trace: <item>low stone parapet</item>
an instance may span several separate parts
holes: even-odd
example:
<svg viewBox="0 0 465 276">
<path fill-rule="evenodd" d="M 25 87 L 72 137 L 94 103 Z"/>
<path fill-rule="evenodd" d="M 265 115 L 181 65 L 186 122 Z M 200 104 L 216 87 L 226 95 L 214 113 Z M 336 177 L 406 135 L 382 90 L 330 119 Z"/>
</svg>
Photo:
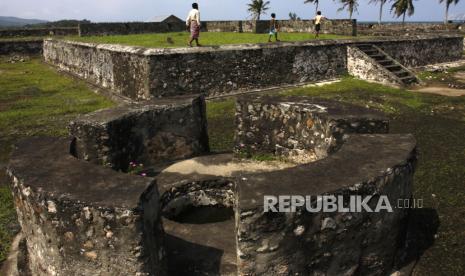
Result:
<svg viewBox="0 0 465 276">
<path fill-rule="evenodd" d="M 0 40 L 0 55 L 21 54 L 33 55 L 42 53 L 43 45 L 43 39 L 27 39 L 23 40 Z"/>
<path fill-rule="evenodd" d="M 156 49 L 116 45 L 83 43 L 48 39 L 44 43 L 44 55 L 45 61 L 63 70 L 78 76 L 104 88 L 110 89 L 113 93 L 138 100 L 144 100 L 181 95 L 203 94 L 207 96 L 219 96 L 259 89 L 293 85 L 302 85 L 308 83 L 339 78 L 348 73 L 348 59 L 347 48 L 352 45 L 365 44 L 375 45 L 406 67 L 414 67 L 437 63 L 459 60 L 463 54 L 463 36 L 429 36 L 388 37 L 353 40 L 323 40 L 300 42 L 287 42 L 272 44 L 250 44 L 192 48 Z M 449 49 L 440 52 L 436 49 Z"/>
<path fill-rule="evenodd" d="M 70 139 L 44 138 L 30 138 L 18 143 L 8 165 L 8 173 L 11 178 L 11 184 L 18 217 L 27 246 L 28 265 L 33 275 L 161 275 L 165 272 L 162 243 L 163 233 L 160 217 L 158 189 L 153 179 L 125 174 L 75 158 L 71 154 L 74 150 Z"/>
<path fill-rule="evenodd" d="M 14 38 L 34 37 L 57 36 L 61 36 L 78 35 L 78 27 L 53 27 L 51 28 L 30 28 L 10 29 L 6 29 L 0 30 L 0 38 Z"/>
<path fill-rule="evenodd" d="M 272 155 L 297 160 L 301 158 L 306 159 L 313 156 L 319 159 L 325 157 L 339 148 L 348 134 L 355 133 L 363 134 L 370 133 L 387 133 L 389 128 L 388 119 L 380 112 L 353 105 L 320 99 L 296 97 L 286 97 L 246 95 L 239 98 L 236 105 L 236 116 L 235 151 L 238 156 L 249 157 L 256 155 Z"/>
<path fill-rule="evenodd" d="M 237 198 L 236 221 L 238 260 L 238 274 L 243 275 L 285 275 L 294 274 L 305 275 L 309 273 L 333 275 L 386 275 L 391 271 L 394 259 L 404 238 L 409 209 L 395 209 L 391 212 L 384 210 L 380 212 L 324 212 L 324 208 L 318 209 L 317 196 L 330 195 L 337 197 L 341 196 L 344 200 L 338 199 L 338 204 L 347 208 L 351 207 L 349 196 L 371 197 L 369 204 L 374 211 L 380 197 L 386 197 L 394 207 L 398 199 L 410 199 L 412 195 L 412 187 L 415 158 L 415 141 L 411 135 L 352 135 L 337 152 L 324 159 L 308 164 L 280 171 L 247 175 L 237 180 Z M 264 196 L 273 197 L 280 201 L 279 196 L 314 196 L 301 207 L 296 207 L 296 211 L 265 212 Z M 309 212 L 307 208 L 310 204 L 317 211 Z"/>
<path fill-rule="evenodd" d="M 185 97 L 159 100 L 142 104 L 131 104 L 99 111 L 81 116 L 69 124 L 70 136 L 75 137 L 75 154 L 79 159 L 83 159 L 96 164 L 108 166 L 118 170 L 127 171 L 131 162 L 139 163 L 149 166 L 203 154 L 209 152 L 205 104 L 204 97 Z"/>
</svg>

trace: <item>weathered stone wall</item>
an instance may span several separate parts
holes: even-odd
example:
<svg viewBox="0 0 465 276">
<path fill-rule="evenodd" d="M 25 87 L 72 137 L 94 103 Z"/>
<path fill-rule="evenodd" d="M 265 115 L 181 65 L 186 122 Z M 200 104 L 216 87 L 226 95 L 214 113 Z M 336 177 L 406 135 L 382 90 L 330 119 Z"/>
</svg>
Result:
<svg viewBox="0 0 465 276">
<path fill-rule="evenodd" d="M 400 38 L 395 40 L 389 38 L 378 42 L 374 41 L 373 44 L 379 47 L 389 55 L 403 65 L 410 68 L 432 64 L 459 60 L 462 58 L 464 49 L 463 41 L 463 36 L 449 35 L 434 36 L 416 35 L 418 36 L 412 35 L 404 39 Z"/>
<path fill-rule="evenodd" d="M 254 89 L 293 84 L 301 84 L 340 77 L 347 73 L 347 46 L 360 43 L 377 45 L 389 55 L 407 67 L 412 67 L 461 59 L 463 52 L 463 36 L 413 36 L 412 37 L 384 38 L 357 40 L 334 40 L 272 44 L 234 45 L 196 48 L 154 49 L 114 45 L 103 45 L 53 40 L 49 39 L 44 42 L 44 56 L 46 61 L 64 70 L 86 79 L 100 86 L 111 89 L 116 93 L 135 99 L 146 99 L 170 96 L 201 93 L 208 96 L 222 95 L 235 92 L 247 91 Z M 448 49 L 447 51 L 437 49 Z"/>
<path fill-rule="evenodd" d="M 243 27 L 243 21 L 205 21 L 201 22 L 202 27 L 202 31 L 209 32 L 244 32 Z M 248 30 L 252 32 L 252 29 Z"/>
<path fill-rule="evenodd" d="M 374 209 L 380 196 L 385 196 L 395 205 L 398 199 L 408 199 L 412 197 L 413 176 L 415 165 L 415 141 L 411 135 L 351 135 L 339 151 L 322 160 L 312 163 L 280 171 L 249 175 L 237 180 L 237 207 L 236 221 L 238 252 L 238 275 L 388 275 L 392 272 L 394 260 L 405 238 L 405 232 L 409 210 L 396 208 L 389 212 L 385 210 L 378 212 L 323 212 L 317 208 L 316 195 L 325 195 L 342 196 L 345 208 L 349 206 L 349 196 L 373 197 L 368 204 Z M 317 211 L 310 212 L 304 207 L 297 207 L 295 212 L 264 212 L 263 197 L 282 195 L 313 196 L 309 205 Z"/>
<path fill-rule="evenodd" d="M 238 274 L 243 275 L 309 275 L 385 275 L 391 272 L 395 257 L 405 238 L 406 221 L 409 210 L 395 208 L 372 213 L 363 211 L 343 211 L 325 212 L 317 208 L 317 195 L 342 196 L 344 207 L 355 206 L 349 204 L 349 196 L 373 197 L 367 205 L 374 209 L 380 196 L 384 196 L 395 206 L 398 199 L 408 199 L 412 197 L 413 175 L 416 161 L 415 152 L 415 139 L 410 135 L 370 134 L 357 134 L 366 133 L 387 132 L 387 122 L 379 112 L 344 104 L 299 97 L 294 99 L 288 97 L 246 96 L 238 102 L 236 117 L 236 149 L 251 149 L 252 153 L 274 152 L 277 144 L 293 149 L 319 147 L 327 150 L 332 140 L 341 142 L 340 146 L 326 157 L 320 156 L 318 161 L 282 170 L 244 175 L 236 180 L 236 221 L 238 261 Z M 289 212 L 265 212 L 264 196 L 286 196 L 313 196 L 310 202 L 299 202 L 303 205 L 293 210 L 288 204 Z M 276 203 L 271 205 L 277 208 L 281 204 Z M 309 205 L 314 211 L 307 210 Z"/>
<path fill-rule="evenodd" d="M 165 22 L 129 22 L 125 23 L 87 23 L 79 25 L 79 36 L 94 36 L 117 35 L 139 34 L 148 33 L 180 32 L 186 29 L 185 23 Z"/>
<path fill-rule="evenodd" d="M 205 104 L 203 97 L 179 98 L 165 100 L 159 100 L 151 103 L 135 104 L 104 110 L 81 116 L 70 124 L 70 133 L 76 140 L 76 150 L 75 155 L 80 159 L 84 159 L 98 165 L 105 165 L 117 170 L 127 170 L 131 161 L 149 166 L 206 153 L 209 152 Z"/>
<path fill-rule="evenodd" d="M 32 275 L 55 275 L 60 276 L 75 275 L 163 275 L 166 270 L 164 258 L 163 239 L 158 192 L 154 179 L 119 173 L 107 168 L 77 159 L 70 154 L 73 150 L 70 139 L 44 138 L 35 137 L 18 143 L 8 165 L 8 173 L 11 178 L 11 186 L 14 196 L 18 217 L 27 246 L 28 264 Z"/>
<path fill-rule="evenodd" d="M 44 40 L 44 57 L 45 61 L 54 65 L 60 69 L 66 71 L 104 88 L 108 88 L 113 92 L 117 94 L 135 99 L 147 99 L 150 97 L 148 89 L 149 74 L 150 70 L 149 65 L 149 57 L 143 54 L 145 49 L 112 45 L 101 45 L 53 40 Z"/>
<path fill-rule="evenodd" d="M 340 77 L 346 72 L 346 46 L 322 41 L 315 43 L 290 43 L 274 45 L 223 46 L 212 48 L 190 49 L 176 49 L 159 52 L 151 51 L 155 54 L 150 55 L 150 64 L 149 93 L 152 97 L 163 96 L 168 96 L 180 94 L 201 93 L 211 96 L 226 94 L 235 91 L 247 91 L 251 89 L 270 87 L 279 85 L 303 83 Z"/>
<path fill-rule="evenodd" d="M 57 66 L 61 69 L 77 75 L 105 88 L 109 88 L 116 93 L 135 99 L 146 99 L 178 95 L 203 93 L 208 96 L 225 94 L 234 91 L 240 91 L 284 84 L 303 83 L 340 77 L 346 72 L 346 46 L 323 41 L 314 43 L 290 43 L 279 45 L 220 46 L 222 47 L 191 49 L 150 49 L 113 45 L 99 45 L 84 43 L 50 40 L 45 40 L 44 45 L 44 56 L 46 61 Z"/>
<path fill-rule="evenodd" d="M 394 74 L 385 68 L 362 51 L 356 47 L 350 46 L 348 48 L 348 71 L 350 75 L 364 80 L 383 84 L 388 86 L 399 87 L 403 86 L 402 81 Z"/>
<path fill-rule="evenodd" d="M 343 142 L 346 135 L 352 133 L 387 133 L 389 128 L 387 118 L 379 112 L 346 104 L 338 104 L 319 99 L 310 100 L 293 97 L 282 98 L 278 101 L 276 97 L 262 96 L 247 96 L 241 97 L 237 100 L 236 107 L 235 152 L 240 156 L 247 156 L 269 154 L 297 159 L 299 155 L 303 158 L 316 154 L 317 158 L 323 158 L 338 149 Z"/>
<path fill-rule="evenodd" d="M 57 28 L 41 28 L 33 29 L 35 28 L 29 29 L 10 29 L 0 30 L 0 38 L 26 37 L 30 37 L 33 36 L 37 37 L 48 36 L 61 36 L 78 35 L 78 28 L 66 27 L 59 27 L 61 28 L 55 27 Z"/>
<path fill-rule="evenodd" d="M 43 40 L 41 39 L 32 39 L 30 40 L 0 40 L 0 55 L 19 54 L 38 54 L 42 52 L 43 46 Z"/>
<path fill-rule="evenodd" d="M 79 35 L 83 36 L 100 35 L 122 35 L 148 33 L 178 32 L 186 30 L 186 25 L 182 22 L 152 22 L 148 23 L 142 22 L 129 22 L 127 23 L 88 23 L 79 25 Z M 270 21 L 266 20 L 258 21 L 202 21 L 202 30 L 209 32 L 243 32 L 266 33 L 269 31 Z M 323 33 L 352 36 L 356 34 L 356 20 L 327 20 L 323 23 L 322 30 Z M 286 20 L 282 20 L 278 22 L 282 27 L 282 32 L 314 32 L 314 24 L 312 20 L 298 21 Z"/>
<path fill-rule="evenodd" d="M 465 33 L 465 29 L 463 24 L 455 23 L 451 23 L 446 25 L 442 23 L 415 23 L 407 22 L 403 25 L 399 23 L 384 23 L 380 25 L 378 24 L 358 23 L 357 28 L 358 34 L 363 35 L 377 35 L 381 36 L 404 35 L 420 34 L 435 33 Z"/>
<path fill-rule="evenodd" d="M 328 34 L 342 35 L 349 36 L 357 36 L 357 25 L 356 20 L 347 20 L 343 19 L 341 20 L 323 20 L 321 27 L 321 33 Z M 298 32 L 315 33 L 315 25 L 313 20 L 279 20 L 278 23 L 280 27 L 280 32 Z M 261 32 L 267 32 L 269 28 L 269 24 L 266 30 L 261 30 Z"/>
</svg>

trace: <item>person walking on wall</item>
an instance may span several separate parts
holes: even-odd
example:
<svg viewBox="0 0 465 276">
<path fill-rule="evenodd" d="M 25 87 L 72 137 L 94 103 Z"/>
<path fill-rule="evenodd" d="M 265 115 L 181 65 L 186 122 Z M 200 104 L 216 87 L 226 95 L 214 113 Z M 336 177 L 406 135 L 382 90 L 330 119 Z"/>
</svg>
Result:
<svg viewBox="0 0 465 276">
<path fill-rule="evenodd" d="M 192 10 L 190 11 L 186 20 L 186 25 L 191 34 L 190 39 L 188 43 L 191 48 L 192 46 L 192 42 L 195 40 L 197 47 L 201 46 L 199 42 L 200 30 L 201 25 L 200 22 L 200 16 L 199 7 L 197 3 L 193 3 L 192 6 Z"/>
<path fill-rule="evenodd" d="M 323 16 L 321 11 L 318 11 L 317 14 L 314 19 L 315 27 L 315 31 L 316 33 L 315 38 L 318 38 L 321 30 L 321 24 L 324 19 L 327 19 Z"/>
<path fill-rule="evenodd" d="M 274 13 L 271 14 L 270 27 L 269 38 L 268 42 L 272 42 L 271 40 L 273 36 L 275 37 L 275 41 L 279 42 L 278 36 L 279 26 L 276 20 L 276 14 Z"/>
</svg>

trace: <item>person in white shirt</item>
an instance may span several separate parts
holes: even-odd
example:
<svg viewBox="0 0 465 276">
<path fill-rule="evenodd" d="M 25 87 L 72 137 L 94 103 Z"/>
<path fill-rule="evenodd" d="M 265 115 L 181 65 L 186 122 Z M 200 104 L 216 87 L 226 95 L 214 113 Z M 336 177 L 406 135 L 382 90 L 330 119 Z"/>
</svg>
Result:
<svg viewBox="0 0 465 276">
<path fill-rule="evenodd" d="M 317 14 L 314 19 L 316 35 L 315 34 L 315 38 L 318 38 L 321 30 L 321 22 L 326 19 L 322 14 L 321 11 L 318 11 Z"/>
<path fill-rule="evenodd" d="M 188 29 L 189 29 L 191 34 L 189 42 L 188 42 L 190 47 L 192 47 L 192 42 L 195 40 L 197 47 L 202 46 L 199 44 L 200 28 L 201 24 L 200 23 L 200 15 L 199 8 L 197 3 L 193 3 L 192 6 L 192 10 L 190 11 L 186 20 L 186 25 Z"/>
</svg>

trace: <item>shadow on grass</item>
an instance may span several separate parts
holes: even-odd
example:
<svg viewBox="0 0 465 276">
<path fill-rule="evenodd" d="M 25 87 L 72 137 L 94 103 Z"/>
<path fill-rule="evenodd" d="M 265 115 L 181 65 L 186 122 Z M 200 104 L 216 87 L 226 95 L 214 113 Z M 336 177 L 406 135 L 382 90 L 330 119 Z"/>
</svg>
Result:
<svg viewBox="0 0 465 276">
<path fill-rule="evenodd" d="M 410 275 L 416 263 L 424 253 L 427 250 L 434 244 L 436 235 L 440 224 L 438 212 L 434 209 L 430 208 L 419 209 L 419 208 L 410 209 L 410 213 L 406 222 L 407 223 L 405 239 L 401 243 L 402 248 L 399 253 L 395 265 L 398 269 L 403 270 L 409 275 Z"/>
</svg>

